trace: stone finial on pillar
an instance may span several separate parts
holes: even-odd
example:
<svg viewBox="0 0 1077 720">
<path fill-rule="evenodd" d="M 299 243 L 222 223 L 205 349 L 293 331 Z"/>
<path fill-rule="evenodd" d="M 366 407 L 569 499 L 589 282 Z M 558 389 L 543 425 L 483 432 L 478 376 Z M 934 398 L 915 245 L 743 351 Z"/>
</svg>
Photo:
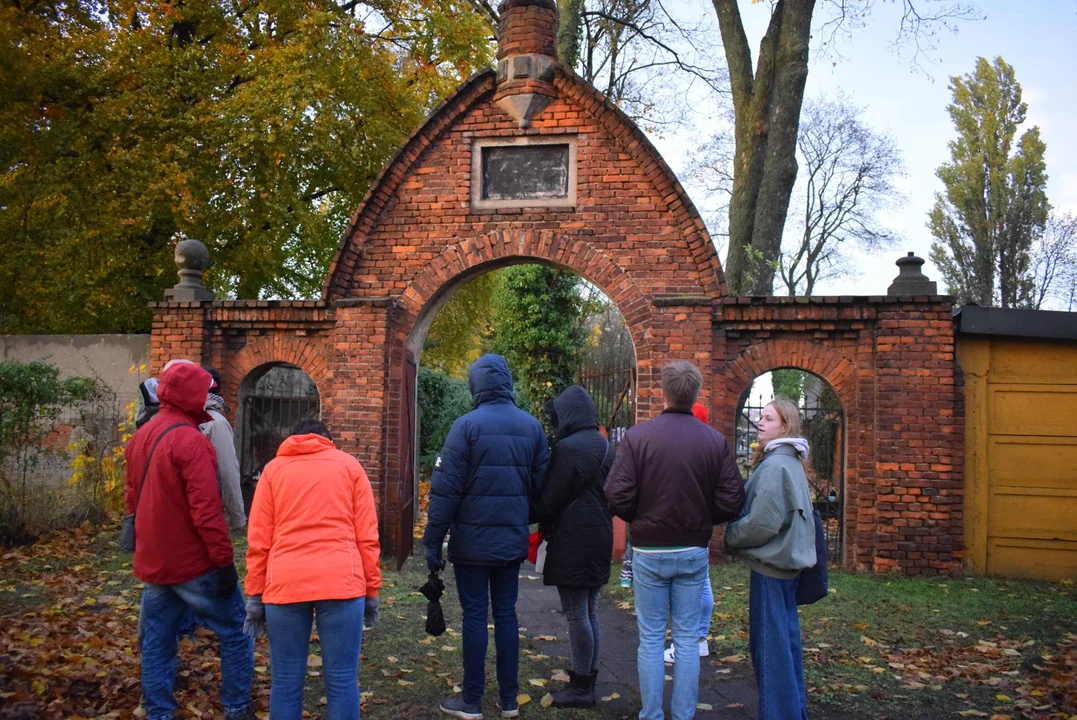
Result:
<svg viewBox="0 0 1077 720">
<path fill-rule="evenodd" d="M 887 295 L 896 296 L 937 295 L 937 283 L 929 279 L 921 270 L 925 260 L 916 256 L 913 252 L 908 252 L 907 256 L 898 259 L 896 263 L 899 268 L 899 274 L 887 290 Z"/>
<path fill-rule="evenodd" d="M 205 270 L 209 263 L 209 252 L 207 248 L 202 242 L 192 239 L 184 239 L 176 245 L 174 258 L 177 266 L 180 282 L 173 287 L 165 291 L 166 300 L 178 302 L 209 301 L 214 299 L 215 295 L 203 287 L 201 282 Z"/>
<path fill-rule="evenodd" d="M 544 109 L 556 95 L 552 82 L 557 61 L 556 37 L 557 29 L 557 7 L 554 0 L 505 0 L 498 8 L 500 19 L 498 30 L 499 47 L 498 54 L 497 90 L 494 97 L 495 102 L 518 122 L 521 128 L 528 127 L 532 118 Z"/>
</svg>

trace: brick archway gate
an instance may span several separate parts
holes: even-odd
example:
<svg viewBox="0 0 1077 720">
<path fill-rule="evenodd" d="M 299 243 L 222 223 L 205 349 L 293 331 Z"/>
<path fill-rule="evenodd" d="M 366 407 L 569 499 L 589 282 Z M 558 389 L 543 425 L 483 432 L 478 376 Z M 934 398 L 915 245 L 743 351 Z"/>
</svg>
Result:
<svg viewBox="0 0 1077 720">
<path fill-rule="evenodd" d="M 714 392 L 717 402 L 711 416 L 722 419 L 718 428 L 731 437 L 738 398 L 755 377 L 775 368 L 798 368 L 822 377 L 837 391 L 845 413 L 844 523 L 845 565 L 882 572 L 900 570 L 913 575 L 959 572 L 963 557 L 963 406 L 956 380 L 950 297 L 893 295 L 880 297 L 724 298 L 716 307 L 716 381 L 725 387 Z"/>
<path fill-rule="evenodd" d="M 621 311 L 634 343 L 638 378 L 636 411 L 647 417 L 661 411 L 661 397 L 657 374 L 651 360 L 651 340 L 655 334 L 651 306 L 628 273 L 603 252 L 578 238 L 547 230 L 503 230 L 447 246 L 437 258 L 416 275 L 394 306 L 391 314 L 392 340 L 389 352 L 389 372 L 388 477 L 400 477 L 387 508 L 398 538 L 398 548 L 406 548 L 414 516 L 418 434 L 417 423 L 416 373 L 427 333 L 438 311 L 457 289 L 480 274 L 515 264 L 539 263 L 570 271 L 598 286 Z M 709 324 L 705 312 L 698 319 L 702 327 Z"/>
<path fill-rule="evenodd" d="M 521 262 L 541 262 L 565 268 L 595 283 L 618 305 L 632 334 L 638 363 L 640 421 L 661 411 L 656 371 L 669 359 L 689 359 L 700 365 L 714 424 L 731 436 L 736 399 L 745 384 L 766 365 L 803 367 L 832 380 L 856 426 L 849 429 L 848 563 L 865 568 L 948 573 L 961 563 L 960 409 L 954 393 L 953 334 L 946 297 L 784 299 L 727 297 L 721 265 L 704 225 L 682 187 L 640 130 L 590 85 L 556 63 L 553 0 L 509 0 L 503 4 L 498 70 L 476 74 L 435 110 L 384 169 L 345 232 L 326 281 L 322 300 L 297 302 L 197 302 L 162 302 L 154 308 L 153 368 L 176 356 L 221 367 L 230 405 L 247 369 L 269 362 L 286 362 L 303 368 L 318 385 L 322 412 L 343 448 L 362 462 L 376 489 L 385 547 L 400 554 L 407 550 L 414 454 L 413 377 L 416 355 L 435 312 L 455 288 L 479 272 Z"/>
</svg>

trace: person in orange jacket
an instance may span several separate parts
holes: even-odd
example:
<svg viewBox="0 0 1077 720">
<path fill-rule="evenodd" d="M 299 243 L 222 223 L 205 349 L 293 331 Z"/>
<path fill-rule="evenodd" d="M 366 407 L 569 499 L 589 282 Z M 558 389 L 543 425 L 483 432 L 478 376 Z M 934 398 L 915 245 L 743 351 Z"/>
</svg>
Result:
<svg viewBox="0 0 1077 720">
<path fill-rule="evenodd" d="M 357 460 L 336 448 L 327 427 L 319 421 L 305 420 L 297 422 L 259 478 L 248 523 L 247 592 L 247 631 L 254 635 L 267 624 L 271 663 L 270 716 L 275 720 L 298 720 L 303 714 L 302 699 L 312 623 L 316 621 L 320 640 L 329 720 L 356 720 L 359 716 L 358 666 L 364 621 L 371 628 L 378 620 L 378 593 L 382 580 L 379 564 L 380 545 L 374 499 L 369 479 Z"/>
</svg>

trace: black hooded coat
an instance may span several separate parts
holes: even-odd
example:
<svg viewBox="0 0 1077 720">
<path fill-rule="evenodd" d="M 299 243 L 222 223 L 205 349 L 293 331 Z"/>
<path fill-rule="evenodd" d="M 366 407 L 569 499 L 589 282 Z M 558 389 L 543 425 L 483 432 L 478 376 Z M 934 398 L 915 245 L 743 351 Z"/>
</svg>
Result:
<svg viewBox="0 0 1077 720">
<path fill-rule="evenodd" d="M 591 396 L 581 386 L 570 386 L 552 402 L 556 432 L 546 485 L 534 508 L 534 515 L 546 530 L 548 543 L 544 575 L 544 585 L 580 588 L 590 588 L 605 585 L 609 582 L 613 540 L 612 520 L 603 490 L 605 479 L 614 459 L 614 450 L 598 431 L 597 411 Z"/>
</svg>

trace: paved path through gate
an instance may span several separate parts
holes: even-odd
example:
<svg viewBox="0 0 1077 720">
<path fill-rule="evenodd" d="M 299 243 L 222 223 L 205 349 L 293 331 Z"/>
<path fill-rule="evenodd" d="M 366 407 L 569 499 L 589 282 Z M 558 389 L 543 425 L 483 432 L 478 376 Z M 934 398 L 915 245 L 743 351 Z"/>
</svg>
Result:
<svg viewBox="0 0 1077 720">
<path fill-rule="evenodd" d="M 640 709 L 636 660 L 637 656 L 638 636 L 635 616 L 617 607 L 616 601 L 603 592 L 599 607 L 602 647 L 598 691 L 600 698 L 618 693 L 620 698 L 599 704 L 624 712 L 625 716 L 635 718 Z M 550 656 L 564 658 L 564 667 L 570 666 L 567 622 L 563 616 L 556 588 L 544 586 L 529 564 L 525 563 L 521 572 L 520 591 L 517 609 L 520 625 L 529 636 L 548 635 L 558 638 L 543 651 Z M 747 661 L 739 663 L 730 675 L 719 676 L 708 660 L 724 655 L 712 642 L 712 657 L 702 661 L 699 702 L 711 705 L 714 711 L 696 713 L 698 718 L 722 718 L 726 720 L 754 720 L 757 716 L 756 694 L 750 665 Z M 669 717 L 669 701 L 672 684 L 667 680 L 665 694 L 665 711 Z M 527 678 L 521 677 L 521 686 L 526 693 Z M 672 666 L 667 666 L 667 676 L 672 675 Z M 532 694 L 537 702 L 541 694 Z"/>
</svg>

